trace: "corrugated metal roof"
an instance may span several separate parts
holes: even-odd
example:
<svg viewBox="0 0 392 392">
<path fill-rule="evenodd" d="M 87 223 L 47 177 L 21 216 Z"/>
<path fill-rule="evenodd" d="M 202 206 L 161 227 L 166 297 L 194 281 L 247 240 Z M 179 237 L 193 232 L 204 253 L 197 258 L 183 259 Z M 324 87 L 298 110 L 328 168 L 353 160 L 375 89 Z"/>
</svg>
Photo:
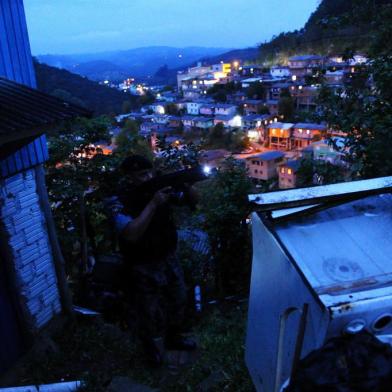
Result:
<svg viewBox="0 0 392 392">
<path fill-rule="evenodd" d="M 303 129 L 320 130 L 326 130 L 326 125 L 314 123 L 296 123 L 294 126 L 294 128 L 299 129 Z"/>
<path fill-rule="evenodd" d="M 272 128 L 279 129 L 290 129 L 295 125 L 291 123 L 287 123 L 275 122 L 269 125 L 268 126 L 269 129 L 274 129 Z"/>
<path fill-rule="evenodd" d="M 294 56 L 289 58 L 289 61 L 303 61 L 318 60 L 322 60 L 323 58 L 322 56 L 316 55 L 297 55 L 299 56 Z"/>
<path fill-rule="evenodd" d="M 261 159 L 265 161 L 267 161 L 284 157 L 284 153 L 280 151 L 271 151 L 263 153 L 256 155 L 250 156 L 248 159 L 256 158 Z"/>
<path fill-rule="evenodd" d="M 16 141 L 44 133 L 45 129 L 57 122 L 81 116 L 90 116 L 91 112 L 82 108 L 41 92 L 37 90 L 0 77 L 0 145 L 7 143 Z"/>
<path fill-rule="evenodd" d="M 289 160 L 284 164 L 280 166 L 288 167 L 292 169 L 296 172 L 299 168 L 301 164 L 301 161 L 299 160 Z"/>
</svg>

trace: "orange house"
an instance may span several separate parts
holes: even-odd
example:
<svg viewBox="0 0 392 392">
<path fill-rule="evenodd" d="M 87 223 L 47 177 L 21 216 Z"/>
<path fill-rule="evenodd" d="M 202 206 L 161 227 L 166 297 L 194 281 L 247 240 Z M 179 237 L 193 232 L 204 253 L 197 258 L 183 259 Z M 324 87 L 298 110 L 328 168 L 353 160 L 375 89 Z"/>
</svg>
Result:
<svg viewBox="0 0 392 392">
<path fill-rule="evenodd" d="M 279 150 L 283 150 L 283 151 L 291 149 L 291 141 L 292 131 L 294 124 L 288 123 L 274 122 L 268 126 L 268 136 L 269 144 L 270 148 L 273 148 Z"/>
<path fill-rule="evenodd" d="M 327 129 L 325 125 L 320 124 L 308 123 L 298 123 L 294 125 L 292 133 L 292 148 L 299 150 L 305 148 L 311 144 L 311 143 L 317 139 L 320 140 L 322 136 L 326 133 Z"/>
</svg>

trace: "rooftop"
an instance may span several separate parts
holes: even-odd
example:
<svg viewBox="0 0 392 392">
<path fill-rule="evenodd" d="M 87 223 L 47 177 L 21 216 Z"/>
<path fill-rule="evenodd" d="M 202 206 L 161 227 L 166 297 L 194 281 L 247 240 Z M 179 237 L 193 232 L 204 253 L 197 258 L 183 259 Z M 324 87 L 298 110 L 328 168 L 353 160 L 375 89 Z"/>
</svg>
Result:
<svg viewBox="0 0 392 392">
<path fill-rule="evenodd" d="M 294 170 L 294 172 L 298 170 L 301 164 L 301 161 L 299 160 L 290 160 L 288 161 L 281 166 L 288 167 Z"/>
<path fill-rule="evenodd" d="M 269 124 L 268 127 L 270 129 L 274 128 L 275 129 L 283 129 L 285 130 L 290 129 L 295 125 L 292 123 L 288 123 L 274 122 L 276 123 Z"/>
<path fill-rule="evenodd" d="M 301 129 L 305 129 L 320 130 L 326 130 L 327 128 L 326 126 L 322 124 L 312 123 L 296 123 L 294 126 L 294 128 Z"/>
<path fill-rule="evenodd" d="M 54 97 L 34 89 L 0 77 L 0 120 L 1 124 L 0 133 L 0 146 L 6 143 L 15 142 L 43 134 L 47 128 L 58 122 L 81 116 L 89 117 L 92 112 Z"/>
<path fill-rule="evenodd" d="M 299 56 L 294 56 L 289 58 L 289 61 L 305 61 L 318 60 L 322 60 L 323 58 L 322 56 L 316 55 L 297 55 Z"/>
<path fill-rule="evenodd" d="M 264 161 L 268 161 L 284 157 L 284 153 L 280 151 L 270 151 L 255 155 L 254 155 L 246 159 L 252 159 L 256 158 L 260 159 Z"/>
</svg>

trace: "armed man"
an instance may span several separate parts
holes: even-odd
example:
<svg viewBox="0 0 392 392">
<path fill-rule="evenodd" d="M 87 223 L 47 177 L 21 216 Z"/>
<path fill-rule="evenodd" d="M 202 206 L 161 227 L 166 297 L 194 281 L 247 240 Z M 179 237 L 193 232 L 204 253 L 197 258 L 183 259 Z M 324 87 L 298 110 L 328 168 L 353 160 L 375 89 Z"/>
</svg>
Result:
<svg viewBox="0 0 392 392">
<path fill-rule="evenodd" d="M 133 293 L 136 297 L 138 319 L 139 323 L 138 328 L 143 345 L 150 362 L 154 366 L 162 365 L 163 358 L 163 345 L 166 349 L 190 351 L 196 349 L 195 341 L 182 336 L 187 293 L 182 269 L 176 256 L 177 240 L 177 231 L 173 219 L 171 206 L 174 198 L 179 202 L 186 201 L 191 204 L 195 201 L 195 195 L 191 187 L 185 184 L 181 192 L 175 193 L 173 188 L 164 184 L 155 183 L 155 187 L 148 186 L 153 182 L 156 175 L 151 162 L 142 156 L 134 155 L 125 159 L 121 166 L 127 186 L 117 197 L 112 198 L 110 209 L 115 227 L 118 234 L 120 249 L 124 259 L 125 274 Z"/>
</svg>

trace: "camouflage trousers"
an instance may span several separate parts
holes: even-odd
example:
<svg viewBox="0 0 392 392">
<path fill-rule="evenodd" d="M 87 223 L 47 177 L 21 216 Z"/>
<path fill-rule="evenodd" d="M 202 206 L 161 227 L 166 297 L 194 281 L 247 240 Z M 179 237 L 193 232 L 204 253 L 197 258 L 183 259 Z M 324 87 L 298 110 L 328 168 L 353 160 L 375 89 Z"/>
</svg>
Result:
<svg viewBox="0 0 392 392">
<path fill-rule="evenodd" d="M 159 263 L 148 265 L 136 265 L 132 267 L 133 277 L 133 285 L 136 302 L 138 317 L 138 329 L 142 338 L 147 338 L 164 337 L 168 334 L 180 332 L 184 319 L 184 313 L 187 299 L 187 295 L 182 268 L 176 255 L 172 254 L 165 260 Z"/>
</svg>

